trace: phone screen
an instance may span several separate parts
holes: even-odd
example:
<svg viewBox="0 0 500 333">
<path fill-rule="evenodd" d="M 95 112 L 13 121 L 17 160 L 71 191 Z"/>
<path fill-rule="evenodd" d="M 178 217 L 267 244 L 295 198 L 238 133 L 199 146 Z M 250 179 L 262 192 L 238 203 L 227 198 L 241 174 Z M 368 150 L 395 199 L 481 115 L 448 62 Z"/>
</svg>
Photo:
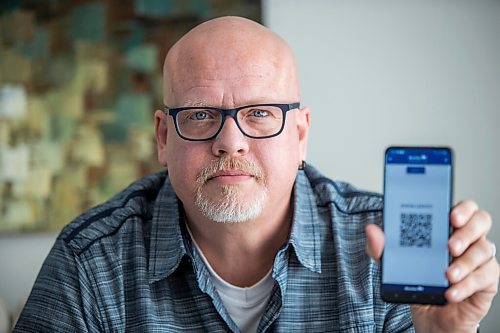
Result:
<svg viewBox="0 0 500 333">
<path fill-rule="evenodd" d="M 404 303 L 445 304 L 444 293 L 449 284 L 445 272 L 449 264 L 448 240 L 450 231 L 449 217 L 452 199 L 452 151 L 448 148 L 437 148 L 391 147 L 386 150 L 385 160 L 383 225 L 385 236 L 385 245 L 382 261 L 382 298 L 389 302 Z"/>
</svg>

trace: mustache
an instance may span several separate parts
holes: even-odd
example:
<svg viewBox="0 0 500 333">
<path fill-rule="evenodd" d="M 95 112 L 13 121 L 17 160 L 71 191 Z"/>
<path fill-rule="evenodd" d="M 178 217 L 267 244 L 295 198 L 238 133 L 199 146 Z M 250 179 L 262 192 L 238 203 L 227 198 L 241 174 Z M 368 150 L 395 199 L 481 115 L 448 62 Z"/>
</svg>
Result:
<svg viewBox="0 0 500 333">
<path fill-rule="evenodd" d="M 242 158 L 222 158 L 220 159 L 214 159 L 199 172 L 196 178 L 196 181 L 199 186 L 203 185 L 218 172 L 222 171 L 237 170 L 245 172 L 256 178 L 256 180 L 260 182 L 264 182 L 264 174 L 260 166 L 255 163 Z"/>
</svg>

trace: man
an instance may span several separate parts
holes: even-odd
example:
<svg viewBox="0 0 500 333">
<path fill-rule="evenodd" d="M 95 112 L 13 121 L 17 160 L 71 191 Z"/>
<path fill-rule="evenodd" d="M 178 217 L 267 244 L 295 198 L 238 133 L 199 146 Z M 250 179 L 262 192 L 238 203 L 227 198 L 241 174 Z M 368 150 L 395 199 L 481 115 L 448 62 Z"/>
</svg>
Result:
<svg viewBox="0 0 500 333">
<path fill-rule="evenodd" d="M 463 201 L 451 212 L 451 222 L 455 228 L 449 244 L 454 259 L 446 274 L 452 284 L 445 296 L 450 303 L 444 307 L 392 305 L 382 302 L 379 293 L 379 267 L 364 251 L 379 260 L 383 247 L 383 233 L 377 225 L 381 218 L 381 196 L 358 191 L 349 185 L 330 181 L 305 163 L 310 116 L 309 108 L 299 107 L 300 93 L 293 55 L 285 42 L 264 27 L 243 18 L 227 17 L 209 21 L 193 29 L 173 46 L 166 57 L 164 69 L 164 109 L 155 113 L 158 159 L 169 170 L 140 180 L 108 202 L 80 216 L 62 231 L 42 269 L 15 331 L 72 332 L 184 332 L 200 331 L 213 332 L 428 332 L 475 332 L 480 321 L 486 314 L 497 291 L 499 267 L 494 255 L 494 246 L 485 238 L 492 223 L 490 217 L 471 201 Z"/>
</svg>

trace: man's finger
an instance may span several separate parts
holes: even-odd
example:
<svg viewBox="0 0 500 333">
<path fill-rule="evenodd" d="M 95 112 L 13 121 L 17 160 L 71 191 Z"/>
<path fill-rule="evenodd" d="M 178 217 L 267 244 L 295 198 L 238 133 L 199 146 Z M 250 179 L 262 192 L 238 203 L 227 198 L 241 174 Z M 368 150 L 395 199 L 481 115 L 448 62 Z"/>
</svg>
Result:
<svg viewBox="0 0 500 333">
<path fill-rule="evenodd" d="M 467 222 L 467 223 L 460 228 L 456 229 L 455 230 L 450 238 L 449 242 L 449 246 L 452 256 L 457 257 L 463 254 L 464 252 L 470 245 L 486 235 L 491 228 L 492 223 L 491 216 L 486 212 L 482 210 L 477 210 Z"/>
<path fill-rule="evenodd" d="M 368 224 L 365 228 L 367 239 L 366 251 L 369 256 L 378 261 L 380 260 L 383 251 L 384 245 L 384 234 L 381 228 L 374 224 Z"/>
<path fill-rule="evenodd" d="M 454 206 L 451 212 L 451 222 L 452 226 L 456 228 L 460 228 L 466 224 L 467 222 L 474 214 L 479 209 L 477 203 L 472 200 L 461 200 L 458 204 Z"/>
<path fill-rule="evenodd" d="M 492 298 L 496 294 L 498 287 L 498 279 L 500 270 L 498 263 L 495 258 L 491 258 L 488 262 L 470 274 L 464 279 L 448 288 L 445 295 L 447 300 L 452 303 L 460 302 L 478 292 L 482 292 Z"/>
<path fill-rule="evenodd" d="M 484 264 L 494 257 L 494 248 L 492 243 L 484 237 L 471 245 L 461 256 L 455 259 L 447 271 L 447 277 L 451 283 L 456 283 L 460 281 L 480 266 Z"/>
</svg>

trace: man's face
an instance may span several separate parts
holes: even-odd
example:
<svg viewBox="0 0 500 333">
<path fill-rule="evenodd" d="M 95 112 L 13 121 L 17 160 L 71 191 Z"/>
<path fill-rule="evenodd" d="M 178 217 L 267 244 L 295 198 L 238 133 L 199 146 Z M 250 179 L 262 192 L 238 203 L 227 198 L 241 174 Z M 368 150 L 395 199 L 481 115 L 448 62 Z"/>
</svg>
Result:
<svg viewBox="0 0 500 333">
<path fill-rule="evenodd" d="M 187 141 L 179 137 L 174 126 L 173 118 L 160 112 L 156 112 L 159 161 L 168 168 L 170 180 L 187 213 L 190 218 L 204 217 L 217 222 L 238 222 L 271 216 L 275 207 L 289 205 L 293 185 L 299 163 L 304 158 L 308 125 L 308 110 L 294 110 L 287 112 L 284 131 L 276 137 L 264 139 L 247 138 L 239 129 L 232 118 L 228 118 L 219 134 L 212 140 L 200 142 Z M 180 57 L 175 63 L 175 72 L 170 73 L 169 90 L 165 92 L 169 107 L 195 106 L 210 106 L 230 108 L 259 103 L 290 103 L 297 102 L 298 95 L 294 80 L 287 80 L 294 68 L 284 68 L 277 59 L 269 58 L 264 52 L 243 57 L 222 53 L 215 56 Z"/>
</svg>

